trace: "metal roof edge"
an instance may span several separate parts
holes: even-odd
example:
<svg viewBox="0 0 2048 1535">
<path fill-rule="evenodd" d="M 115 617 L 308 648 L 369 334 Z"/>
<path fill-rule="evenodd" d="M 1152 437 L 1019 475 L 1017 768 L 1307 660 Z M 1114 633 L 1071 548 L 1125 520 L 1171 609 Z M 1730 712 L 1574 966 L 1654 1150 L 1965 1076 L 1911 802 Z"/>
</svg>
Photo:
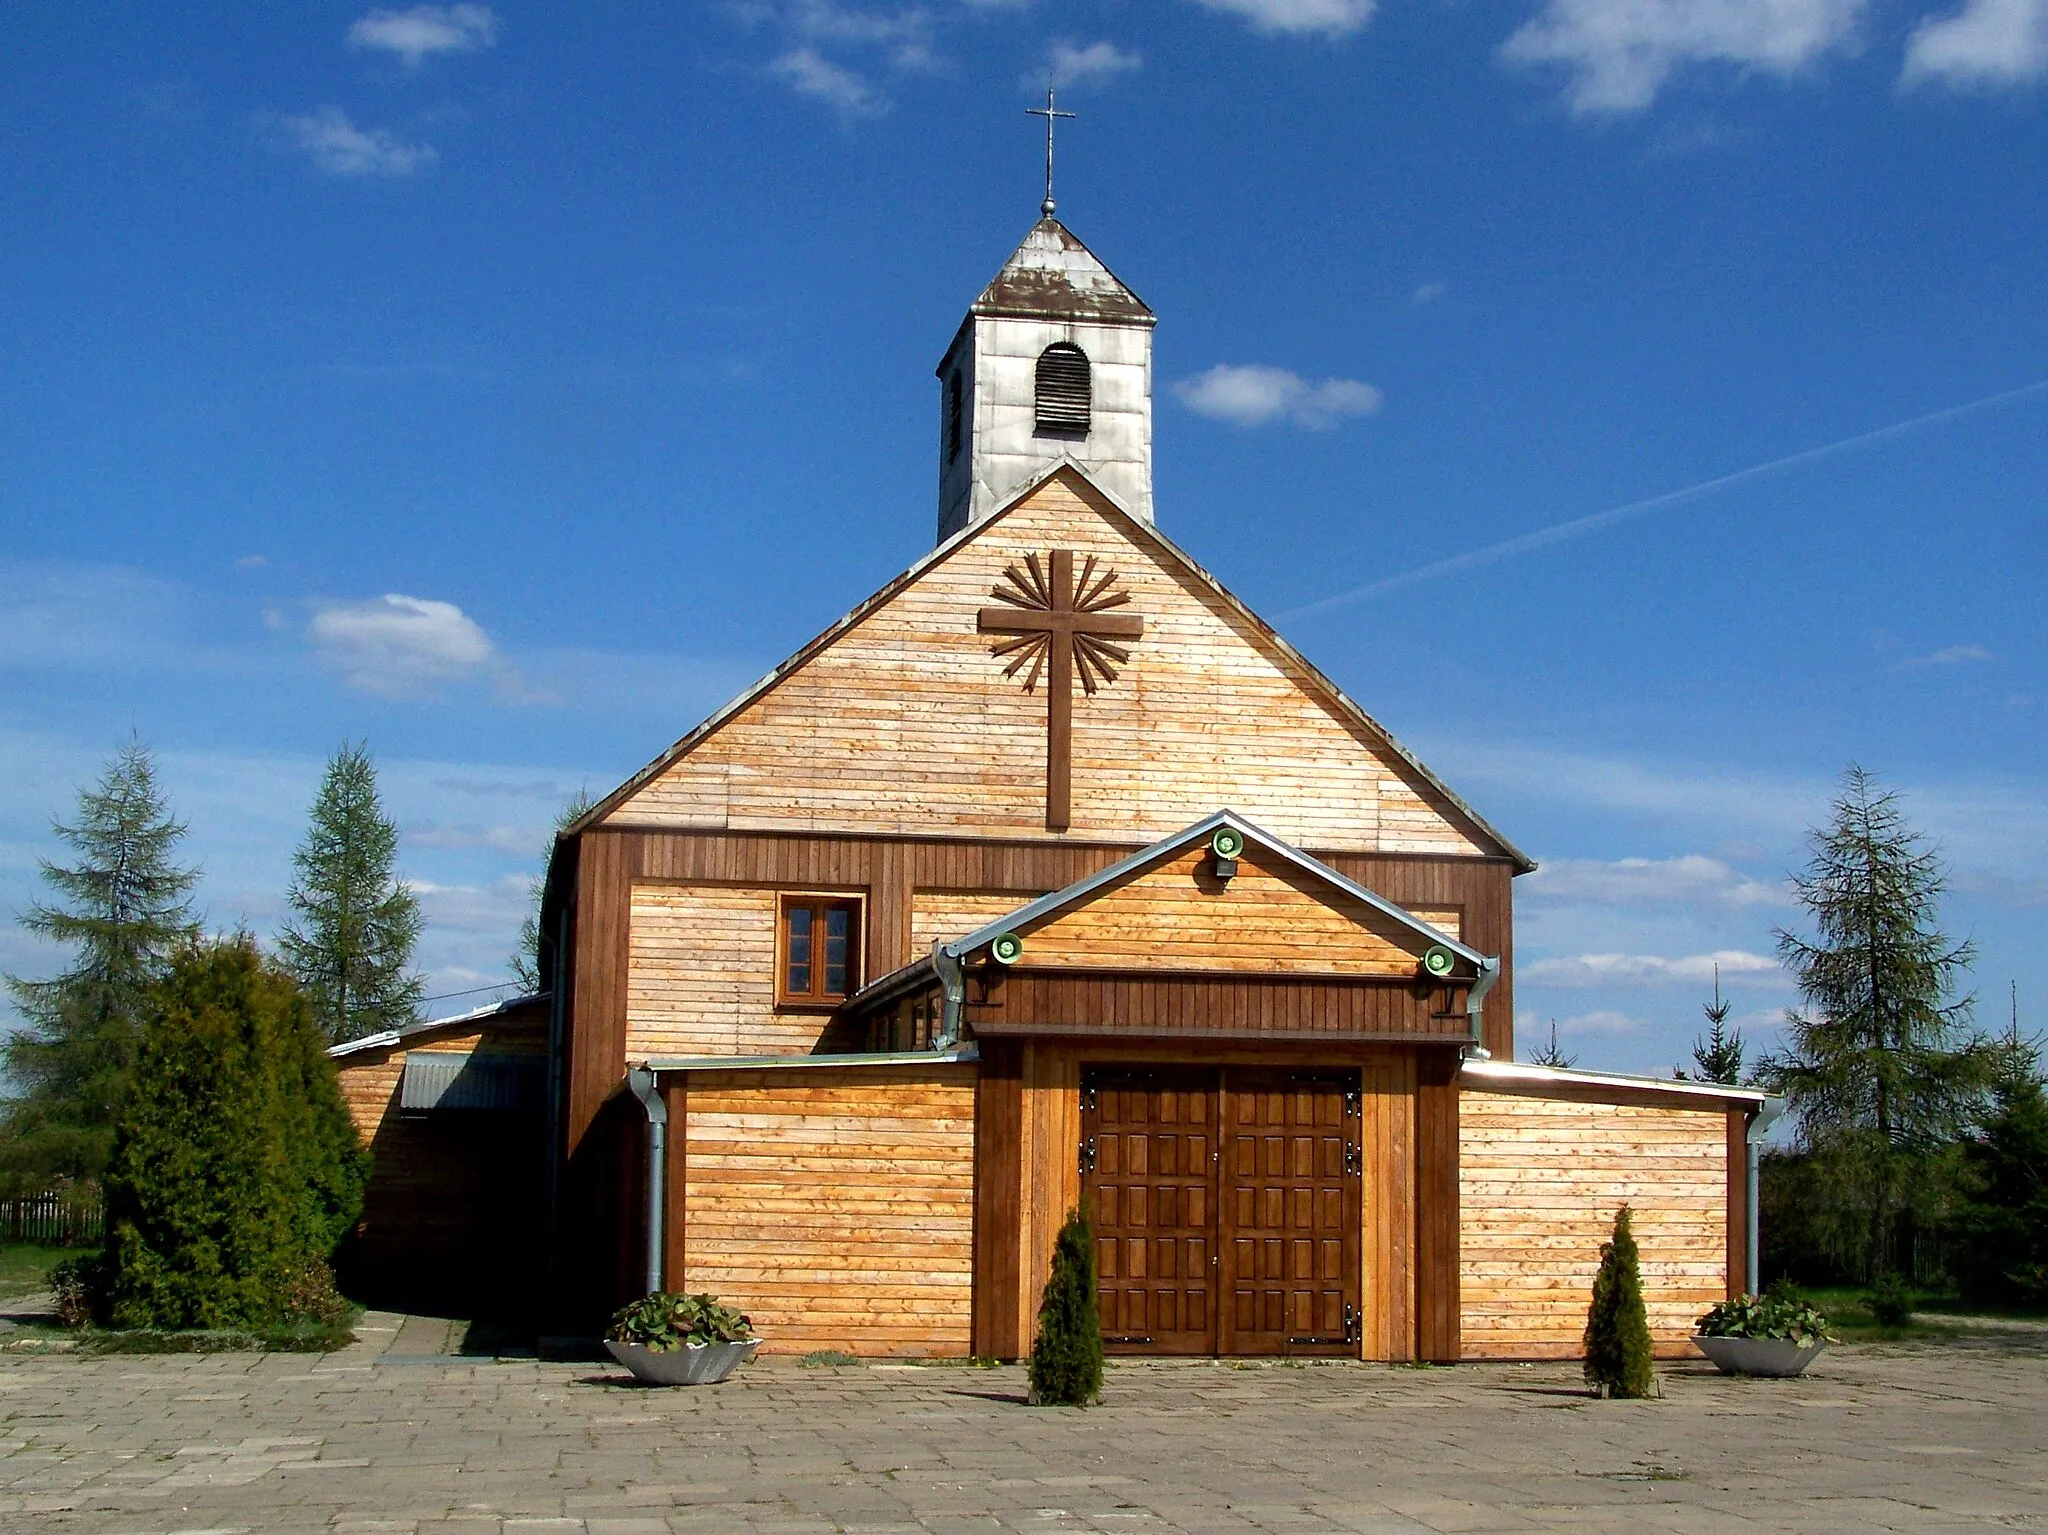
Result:
<svg viewBox="0 0 2048 1535">
<path fill-rule="evenodd" d="M 1534 1084 L 1569 1085 L 1659 1091 L 1725 1102 L 1732 1101 L 1759 1105 L 1778 1100 L 1767 1089 L 1696 1082 L 1688 1079 L 1647 1077 L 1490 1060 L 1467 1060 L 1461 1065 L 1460 1074 L 1505 1084 L 1519 1081 Z"/>
<path fill-rule="evenodd" d="M 467 1013 L 426 1021 L 344 1042 L 328 1047 L 326 1053 L 330 1058 L 339 1059 L 355 1053 L 396 1047 L 426 1032 L 456 1025 L 481 1022 L 517 1006 L 549 999 L 550 992 L 536 992 L 499 1000 Z"/>
<path fill-rule="evenodd" d="M 805 1056 L 773 1056 L 651 1057 L 636 1064 L 652 1072 L 832 1068 L 863 1066 L 939 1065 L 972 1064 L 979 1061 L 978 1046 L 971 1043 L 939 1051 L 818 1054 Z"/>
</svg>

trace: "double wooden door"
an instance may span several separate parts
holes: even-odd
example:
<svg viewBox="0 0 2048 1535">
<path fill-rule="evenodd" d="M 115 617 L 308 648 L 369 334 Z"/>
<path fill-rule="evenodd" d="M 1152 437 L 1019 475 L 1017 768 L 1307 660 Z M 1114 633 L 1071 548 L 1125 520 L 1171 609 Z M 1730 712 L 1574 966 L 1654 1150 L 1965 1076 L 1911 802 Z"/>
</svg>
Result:
<svg viewBox="0 0 2048 1535">
<path fill-rule="evenodd" d="M 1081 1167 L 1096 1239 L 1104 1343 L 1112 1352 L 1197 1355 L 1346 1354 L 1356 1352 L 1360 1325 L 1361 1148 L 1358 1073 L 1160 1067 L 1091 1069 L 1083 1075 Z"/>
</svg>

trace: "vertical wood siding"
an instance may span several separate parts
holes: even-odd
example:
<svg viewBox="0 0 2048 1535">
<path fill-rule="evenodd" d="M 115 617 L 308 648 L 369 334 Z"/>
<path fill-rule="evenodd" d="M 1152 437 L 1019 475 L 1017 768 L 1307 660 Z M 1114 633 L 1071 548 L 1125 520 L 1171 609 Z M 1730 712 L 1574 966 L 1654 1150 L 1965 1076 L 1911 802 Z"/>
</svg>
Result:
<svg viewBox="0 0 2048 1535">
<path fill-rule="evenodd" d="M 684 1288 L 711 1293 L 748 1313 L 764 1338 L 764 1351 L 788 1354 L 833 1349 L 866 1356 L 964 1356 L 970 1351 L 972 1322 L 975 1073 L 972 1068 L 875 1068 L 692 1075 L 686 1093 Z"/>
<path fill-rule="evenodd" d="M 1413 1053 L 1405 1052 L 1376 1055 L 1362 1067 L 1363 1232 L 1361 1244 L 1364 1327 L 1360 1350 L 1366 1359 L 1411 1360 L 1416 1357 L 1415 1274 L 1415 1117 L 1416 1065 Z"/>
<path fill-rule="evenodd" d="M 1622 1202 L 1631 1205 L 1653 1338 L 1661 1354 L 1683 1355 L 1697 1315 L 1727 1295 L 1730 1138 L 1726 1112 L 1552 1100 L 1467 1090 L 1461 1096 L 1460 1154 L 1463 1342 L 1465 1358 L 1578 1357 L 1600 1247 Z"/>
</svg>

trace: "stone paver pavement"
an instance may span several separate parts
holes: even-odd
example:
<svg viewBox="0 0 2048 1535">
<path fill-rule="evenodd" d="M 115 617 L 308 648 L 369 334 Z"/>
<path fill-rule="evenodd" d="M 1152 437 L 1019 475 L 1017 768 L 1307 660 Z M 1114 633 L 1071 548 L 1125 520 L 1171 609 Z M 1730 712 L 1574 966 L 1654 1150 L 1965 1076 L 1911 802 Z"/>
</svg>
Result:
<svg viewBox="0 0 2048 1535">
<path fill-rule="evenodd" d="M 1633 1404 L 1589 1401 L 1569 1365 L 1402 1369 L 1131 1362 L 1112 1366 L 1103 1405 L 1086 1413 L 1023 1407 L 1021 1370 L 876 1365 L 818 1369 L 764 1359 L 721 1388 L 645 1390 L 597 1364 L 470 1361 L 400 1349 L 407 1321 L 372 1317 L 359 1346 L 336 1356 L 0 1356 L 0 1530 L 50 1532 L 447 1531 L 470 1535 L 655 1535 L 659 1532 L 1276 1531 L 1424 1532 L 1561 1530 L 1682 1532 L 2048 1529 L 2048 1347 L 2035 1337 L 1836 1349 L 1798 1382 L 1729 1381 L 1690 1364 L 1665 1370 L 1663 1400 Z"/>
</svg>

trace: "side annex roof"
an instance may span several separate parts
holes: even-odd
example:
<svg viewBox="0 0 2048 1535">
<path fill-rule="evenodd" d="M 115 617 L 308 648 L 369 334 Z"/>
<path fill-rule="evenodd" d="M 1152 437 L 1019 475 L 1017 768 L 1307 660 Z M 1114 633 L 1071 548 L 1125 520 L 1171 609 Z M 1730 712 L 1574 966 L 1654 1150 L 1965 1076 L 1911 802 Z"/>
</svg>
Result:
<svg viewBox="0 0 2048 1535">
<path fill-rule="evenodd" d="M 1296 666 L 1338 712 L 1369 732 L 1515 865 L 1517 874 L 1531 872 L 1537 865 L 1406 748 L 1393 735 L 1195 559 L 1154 526 L 1134 516 L 1072 460 L 1062 460 L 1018 490 L 996 513 L 957 531 L 709 717 L 565 828 L 560 837 L 571 837 L 602 822 L 610 813 L 745 709 L 801 669 L 819 653 L 973 538 L 987 531 L 1046 484 L 1064 474 L 1080 481 L 1109 507 L 1131 535 L 1156 547 L 1166 558 L 1211 592 L 1260 637 Z"/>
</svg>

